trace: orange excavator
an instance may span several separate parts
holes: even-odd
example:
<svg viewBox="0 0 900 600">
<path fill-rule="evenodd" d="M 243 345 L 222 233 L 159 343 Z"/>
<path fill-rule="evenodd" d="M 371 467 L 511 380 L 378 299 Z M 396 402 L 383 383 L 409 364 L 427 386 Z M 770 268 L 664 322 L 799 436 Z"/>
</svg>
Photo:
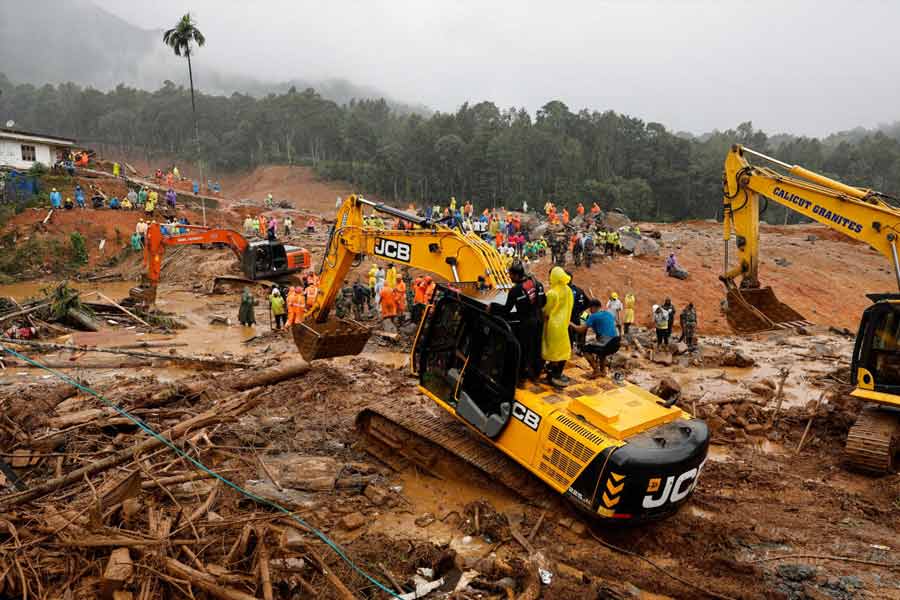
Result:
<svg viewBox="0 0 900 600">
<path fill-rule="evenodd" d="M 142 279 L 140 286 L 130 290 L 130 296 L 138 303 L 149 306 L 155 303 L 158 285 L 162 268 L 162 260 L 167 246 L 175 246 L 209 244 L 225 244 L 232 250 L 240 262 L 243 273 L 247 281 L 257 281 L 267 279 L 282 279 L 294 273 L 307 269 L 311 266 L 311 255 L 306 249 L 287 245 L 277 241 L 249 241 L 238 232 L 228 229 L 189 225 L 178 225 L 179 228 L 189 229 L 188 233 L 176 235 L 163 235 L 161 226 L 157 223 L 151 223 L 148 228 L 145 238 L 144 251 L 144 262 L 147 270 Z"/>
</svg>

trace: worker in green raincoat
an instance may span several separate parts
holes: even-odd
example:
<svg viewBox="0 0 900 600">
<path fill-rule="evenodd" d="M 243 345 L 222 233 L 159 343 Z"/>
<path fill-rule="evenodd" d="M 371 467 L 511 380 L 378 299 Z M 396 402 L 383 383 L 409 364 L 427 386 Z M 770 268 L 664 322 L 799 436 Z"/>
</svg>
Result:
<svg viewBox="0 0 900 600">
<path fill-rule="evenodd" d="M 249 287 L 245 287 L 242 295 L 238 318 L 241 325 L 250 326 L 255 324 L 254 306 L 258 303 L 256 299 L 250 291 Z"/>
</svg>

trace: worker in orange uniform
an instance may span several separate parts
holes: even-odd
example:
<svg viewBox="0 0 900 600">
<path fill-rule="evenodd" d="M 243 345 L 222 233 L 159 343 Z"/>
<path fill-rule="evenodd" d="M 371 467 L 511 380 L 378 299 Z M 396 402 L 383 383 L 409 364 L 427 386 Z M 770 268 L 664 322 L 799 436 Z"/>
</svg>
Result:
<svg viewBox="0 0 900 600">
<path fill-rule="evenodd" d="M 384 285 L 381 290 L 380 295 L 380 303 L 382 320 L 391 322 L 395 329 L 397 326 L 396 318 L 398 313 L 398 309 L 393 288 L 386 285 Z"/>
<path fill-rule="evenodd" d="M 412 286 L 413 286 L 414 302 L 411 312 L 412 317 L 415 322 L 420 322 L 424 310 L 425 300 L 426 284 L 423 276 L 419 276 L 414 279 Z"/>
<path fill-rule="evenodd" d="M 312 279 L 308 280 L 308 285 L 304 291 L 305 301 L 305 307 L 307 310 L 312 309 L 318 295 L 318 287 L 317 283 L 314 283 L 315 275 L 313 275 Z"/>
<path fill-rule="evenodd" d="M 436 284 L 430 276 L 426 276 L 425 279 L 426 288 L 425 291 L 425 302 L 428 303 L 432 302 L 433 296 L 436 288 Z"/>
<path fill-rule="evenodd" d="M 580 201 L 577 205 L 576 211 L 578 216 L 583 216 L 585 212 L 585 208 L 581 202 Z"/>
<path fill-rule="evenodd" d="M 570 216 L 568 211 L 567 208 L 564 208 L 562 214 L 562 222 L 565 226 L 566 225 L 568 224 L 570 220 Z"/>
<path fill-rule="evenodd" d="M 298 285 L 290 290 L 287 300 L 288 308 L 288 319 L 285 327 L 289 328 L 294 324 L 302 322 L 305 314 L 305 303 L 303 291 Z"/>
<path fill-rule="evenodd" d="M 402 319 L 407 311 L 406 292 L 406 284 L 402 277 L 398 278 L 396 286 L 394 286 L 394 295 L 397 306 L 398 316 Z"/>
<path fill-rule="evenodd" d="M 594 202 L 591 208 L 591 213 L 593 216 L 597 216 L 600 212 L 601 210 L 597 202 Z"/>
</svg>

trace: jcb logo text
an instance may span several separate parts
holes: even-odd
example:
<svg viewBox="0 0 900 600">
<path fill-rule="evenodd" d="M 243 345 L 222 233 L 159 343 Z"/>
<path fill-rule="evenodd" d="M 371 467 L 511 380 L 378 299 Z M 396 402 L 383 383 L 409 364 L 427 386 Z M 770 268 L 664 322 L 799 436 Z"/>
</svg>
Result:
<svg viewBox="0 0 900 600">
<path fill-rule="evenodd" d="M 533 430 L 537 432 L 541 418 L 538 414 L 534 412 L 518 402 L 514 402 L 512 412 L 514 417 Z"/>
<path fill-rule="evenodd" d="M 407 243 L 390 240 L 382 238 L 378 238 L 375 243 L 374 250 L 374 254 L 380 256 L 399 261 L 406 262 L 410 262 L 411 250 L 411 246 Z"/>
</svg>

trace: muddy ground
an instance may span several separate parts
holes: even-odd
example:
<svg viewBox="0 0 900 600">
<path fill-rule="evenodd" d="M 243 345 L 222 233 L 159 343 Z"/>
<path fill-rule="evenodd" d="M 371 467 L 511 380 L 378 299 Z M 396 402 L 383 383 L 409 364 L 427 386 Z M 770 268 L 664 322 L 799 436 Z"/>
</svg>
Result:
<svg viewBox="0 0 900 600">
<path fill-rule="evenodd" d="M 900 525 L 900 475 L 871 477 L 846 470 L 841 457 L 842 441 L 860 406 L 846 395 L 852 338 L 839 330 L 853 328 L 866 301 L 862 292 L 886 289 L 892 280 L 878 256 L 859 245 L 831 238 L 819 227 L 765 228 L 765 280 L 815 324 L 802 335 L 781 332 L 738 338 L 729 334 L 719 308 L 722 291 L 715 279 L 722 250 L 716 224 L 658 225 L 663 251 L 675 250 L 693 276 L 683 283 L 663 276 L 661 257 L 623 258 L 575 271 L 576 282 L 597 294 L 637 292 L 639 325 L 646 325 L 650 304 L 669 294 L 679 308 L 692 300 L 700 313 L 700 352 L 675 356 L 623 348 L 613 366 L 628 379 L 650 390 L 666 377 L 682 388 L 682 405 L 706 419 L 713 433 L 710 456 L 691 502 L 672 519 L 639 527 L 608 528 L 585 520 L 547 489 L 540 498 L 528 500 L 447 458 L 436 477 L 411 466 L 395 468 L 365 452 L 353 425 L 356 414 L 367 404 L 389 398 L 434 412 L 408 372 L 409 339 L 374 336 L 362 356 L 315 362 L 308 371 L 286 381 L 259 387 L 262 400 L 250 411 L 199 430 L 186 447 L 244 487 L 271 491 L 276 480 L 302 518 L 333 538 L 358 566 L 386 585 L 411 591 L 418 582 L 445 577 L 444 585 L 428 597 L 485 598 L 529 597 L 535 590 L 544 598 L 900 598 L 900 561 L 896 547 Z M 56 341 L 107 346 L 153 341 L 166 352 L 246 361 L 246 369 L 202 372 L 177 360 L 156 359 L 140 366 L 121 368 L 117 356 L 90 357 L 109 368 L 80 369 L 83 355 L 63 352 L 34 355 L 42 360 L 72 363 L 63 371 L 129 407 L 150 390 L 179 389 L 196 381 L 202 393 L 181 395 L 164 410 L 140 414 L 158 429 L 209 410 L 235 391 L 230 380 L 296 358 L 288 335 L 269 331 L 267 311 L 258 308 L 255 328 L 236 326 L 238 290 L 211 294 L 214 275 L 236 273 L 236 262 L 227 250 L 182 249 L 164 272 L 158 304 L 188 327 L 164 332 L 109 324 L 100 333 L 62 335 Z M 208 479 L 164 491 L 150 483 L 139 498 L 144 511 L 128 521 L 116 511 L 69 518 L 91 536 L 153 531 L 157 511 L 177 521 L 181 514 L 169 496 L 193 509 L 212 495 L 215 501 L 194 516 L 209 543 L 188 546 L 195 559 L 184 551 L 131 550 L 136 569 L 119 587 L 136 598 L 189 597 L 184 579 L 162 571 L 167 558 L 185 562 L 252 597 L 265 597 L 259 562 L 264 552 L 240 536 L 250 523 L 268 523 L 273 598 L 347 598 L 325 572 L 332 571 L 354 597 L 388 598 L 308 533 L 297 546 L 285 541 L 292 526 L 227 487 L 212 494 Z M 8 409 L 46 397 L 55 376 L 37 369 L 11 366 L 0 371 L 0 395 L 5 411 L 0 449 L 26 488 L 146 439 L 145 433 L 84 411 L 100 408 L 98 400 L 82 393 L 35 417 Z M 0 598 L 21 597 L 22 580 L 34 596 L 50 598 L 104 598 L 110 548 L 25 539 L 49 511 L 90 505 L 91 487 L 80 480 L 74 487 L 4 514 L 20 536 L 0 534 Z M 134 255 L 109 268 L 91 263 L 92 275 L 120 276 L 122 280 L 74 282 L 77 287 L 122 299 L 142 268 Z M 45 280 L 0 286 L 0 295 L 22 299 L 39 294 Z M 550 579 L 535 588 L 532 551 L 542 553 Z M 160 478 L 175 472 L 165 455 L 154 455 L 148 468 Z M 322 231 L 314 235 L 299 234 L 291 241 L 317 251 L 324 244 Z M 64 438 L 56 449 L 35 450 L 34 439 Z M 298 208 L 327 212 L 333 196 Z M 750 366 L 733 366 L 735 352 L 752 360 Z M 783 399 L 776 417 L 776 389 L 783 378 Z M 324 473 L 325 484 L 308 482 L 309 472 Z M 812 424 L 801 451 L 797 446 L 812 415 Z M 517 531 L 529 538 L 529 551 L 515 539 Z M 109 479 L 128 471 L 123 467 L 106 475 Z M 327 569 L 314 569 L 315 553 Z M 265 193 L 248 184 L 247 195 Z M 587 366 L 578 357 L 571 368 Z M 5 494 L 14 493 L 8 476 Z M 194 583 L 196 597 L 207 595 Z"/>
</svg>

